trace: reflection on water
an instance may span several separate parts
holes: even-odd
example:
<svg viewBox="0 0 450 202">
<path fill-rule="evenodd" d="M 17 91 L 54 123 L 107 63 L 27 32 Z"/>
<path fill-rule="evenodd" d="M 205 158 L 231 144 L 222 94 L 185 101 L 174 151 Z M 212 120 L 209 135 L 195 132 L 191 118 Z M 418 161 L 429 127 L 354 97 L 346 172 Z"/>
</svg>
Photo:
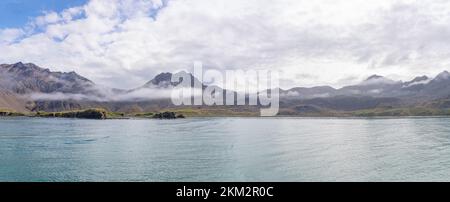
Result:
<svg viewBox="0 0 450 202">
<path fill-rule="evenodd" d="M 450 119 L 446 118 L 359 119 L 315 118 L 205 118 L 178 120 L 108 120 L 104 121 L 59 119 L 0 118 L 0 181 L 450 181 Z"/>
</svg>

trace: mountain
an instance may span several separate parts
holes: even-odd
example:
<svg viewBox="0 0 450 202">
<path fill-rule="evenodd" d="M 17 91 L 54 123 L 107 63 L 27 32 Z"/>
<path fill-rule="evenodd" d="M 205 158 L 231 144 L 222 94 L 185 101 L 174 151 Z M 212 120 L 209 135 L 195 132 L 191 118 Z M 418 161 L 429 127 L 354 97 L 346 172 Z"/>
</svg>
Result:
<svg viewBox="0 0 450 202">
<path fill-rule="evenodd" d="M 328 86 L 323 86 L 308 88 L 294 88 L 281 92 L 288 99 L 303 99 L 322 98 L 338 96 L 359 96 L 382 97 L 393 97 L 405 99 L 413 99 L 419 101 L 429 100 L 450 97 L 450 90 L 448 87 L 450 84 L 450 72 L 444 71 L 432 79 L 426 76 L 419 76 L 410 81 L 403 82 L 401 81 L 396 81 L 377 75 L 373 75 L 364 80 L 360 83 L 355 85 L 345 86 L 339 89 L 335 89 Z"/>
<path fill-rule="evenodd" d="M 189 83 L 191 84 L 185 87 L 202 87 L 203 85 L 201 81 L 200 81 L 195 77 L 191 74 L 183 71 L 174 74 L 170 73 L 162 73 L 157 75 L 143 86 L 140 88 L 170 88 L 175 87 L 179 85 L 183 82 L 184 78 L 189 78 L 191 82 Z M 180 79 L 177 81 L 173 82 L 172 79 L 173 76 L 177 77 Z"/>
<path fill-rule="evenodd" d="M 5 107 L 16 111 L 33 110 L 56 111 L 78 109 L 82 108 L 82 101 L 96 99 L 105 98 L 115 91 L 105 88 L 100 88 L 91 81 L 86 78 L 81 76 L 74 72 L 53 72 L 48 69 L 42 68 L 34 64 L 18 62 L 14 64 L 4 64 L 0 65 L 0 87 L 2 90 L 2 95 L 0 96 Z"/>
<path fill-rule="evenodd" d="M 339 89 L 336 89 L 329 86 L 322 86 L 307 88 L 303 88 L 299 87 L 290 89 L 281 93 L 288 99 L 301 99 L 324 98 L 338 96 L 365 96 L 382 97 L 399 96 L 402 85 L 402 82 L 393 81 L 382 76 L 376 75 L 372 75 L 360 83 L 356 85 L 352 85 L 343 87 Z"/>
<path fill-rule="evenodd" d="M 282 91 L 280 102 L 281 108 L 289 115 L 309 112 L 314 111 L 318 113 L 338 111 L 352 111 L 383 108 L 386 109 L 423 107 L 427 107 L 443 109 L 448 105 L 450 109 L 450 87 L 450 73 L 444 71 L 432 79 L 426 76 L 419 76 L 410 81 L 405 82 L 392 80 L 378 75 L 372 75 L 358 84 L 343 87 L 339 89 L 335 89 L 330 87 L 294 88 L 286 91 Z"/>
<path fill-rule="evenodd" d="M 360 95 L 364 96 L 383 97 L 389 97 L 392 95 L 397 95 L 402 86 L 402 81 L 396 81 L 377 75 L 372 75 L 362 82 L 356 85 L 347 86 L 342 88 L 338 90 L 338 95 Z"/>
<path fill-rule="evenodd" d="M 20 62 L 19 63 L 8 65 L 0 65 L 0 86 L 10 91 L 18 94 L 39 93 L 53 93 L 57 92 L 61 93 L 82 94 L 90 94 L 97 93 L 95 89 L 95 84 L 91 81 L 81 76 L 74 72 L 65 73 L 57 72 L 52 72 L 48 69 L 44 69 L 30 63 L 24 64 Z"/>
<path fill-rule="evenodd" d="M 405 81 L 403 87 L 409 87 L 419 85 L 423 85 L 427 83 L 430 79 L 429 77 L 425 76 L 419 76 L 421 77 L 417 77 L 410 81 L 406 82 Z"/>
<path fill-rule="evenodd" d="M 232 90 L 222 89 L 208 83 L 203 83 L 191 74 L 186 72 L 180 72 L 173 74 L 168 72 L 157 75 L 139 88 L 128 90 L 101 88 L 88 79 L 73 72 L 53 72 L 30 63 L 25 64 L 20 62 L 15 64 L 6 64 L 0 65 L 0 108 L 6 108 L 18 111 L 58 111 L 98 107 L 119 112 L 145 112 L 177 107 L 170 102 L 170 93 L 172 88 L 179 87 L 184 78 L 189 78 L 192 82 L 184 87 L 199 87 L 203 89 L 209 86 L 224 90 L 224 96 L 227 92 L 237 94 Z M 280 90 L 280 103 L 281 111 L 291 115 L 307 113 L 315 113 L 364 110 L 369 109 L 392 109 L 408 107 L 429 107 L 443 109 L 450 108 L 450 73 L 445 71 L 434 77 L 420 76 L 406 82 L 393 80 L 379 75 L 373 75 L 357 84 L 343 87 L 338 89 L 328 86 L 318 86 L 309 88 L 297 87 L 286 90 Z M 197 110 L 213 109 L 214 107 L 204 106 L 195 106 Z M 242 106 L 234 106 L 233 110 L 237 112 L 247 109 Z M 179 81 L 172 81 L 173 76 L 179 77 Z M 217 108 L 231 108 L 231 106 L 216 107 Z M 249 95 L 245 95 L 247 100 Z M 188 108 L 193 106 L 184 106 Z"/>
<path fill-rule="evenodd" d="M 30 109 L 26 107 L 33 107 L 28 105 L 33 105 L 30 103 L 28 103 L 28 100 L 21 97 L 16 94 L 9 91 L 5 89 L 0 88 L 0 111 L 4 109 L 6 109 L 18 112 L 28 112 L 31 110 Z"/>
<path fill-rule="evenodd" d="M 388 85 L 397 83 L 396 81 L 389 79 L 383 76 L 377 75 L 374 75 L 370 76 L 365 80 L 358 85 L 364 85 L 368 86 L 373 85 Z"/>
<path fill-rule="evenodd" d="M 165 88 L 171 86 L 176 86 L 181 82 L 172 82 L 172 79 L 171 81 L 173 74 L 171 73 L 161 73 L 145 84 L 144 87 L 160 87 Z"/>
<path fill-rule="evenodd" d="M 425 97 L 429 99 L 449 98 L 450 94 L 450 73 L 446 71 L 444 71 L 436 76 L 436 77 L 427 83 L 423 85 L 423 88 L 418 92 L 418 96 Z"/>
<path fill-rule="evenodd" d="M 430 78 L 426 76 L 419 76 L 421 77 L 417 77 L 410 81 L 406 82 L 403 83 L 403 85 L 402 90 L 406 92 L 413 93 L 417 93 L 424 89 L 425 85 L 430 81 Z"/>
</svg>

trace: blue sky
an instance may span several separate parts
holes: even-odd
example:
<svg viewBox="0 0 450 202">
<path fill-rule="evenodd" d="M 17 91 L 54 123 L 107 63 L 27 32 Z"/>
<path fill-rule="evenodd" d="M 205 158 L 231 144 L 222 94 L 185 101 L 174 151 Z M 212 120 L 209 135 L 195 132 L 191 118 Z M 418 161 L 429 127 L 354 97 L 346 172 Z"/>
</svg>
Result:
<svg viewBox="0 0 450 202">
<path fill-rule="evenodd" d="M 40 15 L 45 11 L 54 11 L 58 12 L 68 8 L 85 4 L 88 0 L 0 0 L 0 29 L 5 28 L 20 27 L 24 25 L 31 19 Z"/>
</svg>

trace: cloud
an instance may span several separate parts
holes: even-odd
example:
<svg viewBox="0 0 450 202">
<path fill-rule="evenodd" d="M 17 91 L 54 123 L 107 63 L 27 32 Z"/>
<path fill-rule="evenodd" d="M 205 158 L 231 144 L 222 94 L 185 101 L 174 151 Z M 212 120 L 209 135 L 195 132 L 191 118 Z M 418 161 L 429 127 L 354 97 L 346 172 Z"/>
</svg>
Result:
<svg viewBox="0 0 450 202">
<path fill-rule="evenodd" d="M 24 32 L 20 29 L 2 29 L 4 30 L 0 30 L 0 45 L 7 45 L 14 42 L 22 36 L 24 35 Z"/>
<path fill-rule="evenodd" d="M 86 5 L 67 9 L 59 13 L 47 11 L 24 27 L 0 30 L 0 63 L 13 63 L 19 61 L 32 62 L 59 71 L 75 71 L 102 85 L 120 88 L 132 88 L 144 83 L 160 72 L 190 70 L 194 61 L 201 61 L 206 68 L 225 69 L 274 69 L 282 71 L 283 83 L 293 86 L 331 85 L 340 86 L 345 78 L 364 78 L 372 74 L 392 75 L 395 80 L 408 80 L 417 75 L 436 74 L 450 66 L 450 2 L 441 0 L 433 1 L 385 0 L 372 1 L 362 0 L 320 0 L 316 1 L 296 0 L 226 0 L 91 0 Z M 308 75 L 308 78 L 298 78 L 298 75 Z"/>
<path fill-rule="evenodd" d="M 152 88 L 143 88 L 135 89 L 130 91 L 122 92 L 114 92 L 109 89 L 104 89 L 100 88 L 96 89 L 99 94 L 90 94 L 68 93 L 54 92 L 56 93 L 31 93 L 20 95 L 24 98 L 28 100 L 49 101 L 71 100 L 82 101 L 105 102 L 128 102 L 161 100 L 162 99 L 171 99 L 172 97 L 176 98 L 195 97 L 202 96 L 203 91 L 199 89 L 183 88 L 179 89 L 167 88 L 160 88 L 154 87 Z"/>
<path fill-rule="evenodd" d="M 84 94 L 80 94 L 64 93 L 56 92 L 58 93 L 33 93 L 22 95 L 22 97 L 33 100 L 37 100 L 42 101 L 42 100 L 49 101 L 71 100 L 75 100 L 80 101 L 84 100 L 85 101 L 104 101 L 98 97 L 94 96 L 89 96 Z"/>
</svg>

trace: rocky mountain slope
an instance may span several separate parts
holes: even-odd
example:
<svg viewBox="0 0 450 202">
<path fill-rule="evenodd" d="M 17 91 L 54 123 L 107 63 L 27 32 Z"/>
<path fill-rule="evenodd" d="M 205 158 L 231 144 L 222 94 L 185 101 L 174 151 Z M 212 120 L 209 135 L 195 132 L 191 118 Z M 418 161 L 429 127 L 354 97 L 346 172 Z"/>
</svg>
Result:
<svg viewBox="0 0 450 202">
<path fill-rule="evenodd" d="M 48 69 L 44 69 L 30 63 L 26 64 L 19 62 L 19 63 L 8 65 L 0 65 L 0 86 L 10 91 L 18 94 L 41 93 L 53 93 L 57 92 L 75 94 L 95 94 L 95 84 L 91 81 L 81 76 L 74 72 L 65 73 L 57 72 L 52 72 Z"/>
<path fill-rule="evenodd" d="M 0 110 L 9 110 L 17 112 L 28 112 L 31 110 L 27 107 L 33 108 L 32 103 L 31 101 L 29 104 L 28 100 L 21 97 L 20 96 L 5 89 L 0 88 Z"/>
</svg>

